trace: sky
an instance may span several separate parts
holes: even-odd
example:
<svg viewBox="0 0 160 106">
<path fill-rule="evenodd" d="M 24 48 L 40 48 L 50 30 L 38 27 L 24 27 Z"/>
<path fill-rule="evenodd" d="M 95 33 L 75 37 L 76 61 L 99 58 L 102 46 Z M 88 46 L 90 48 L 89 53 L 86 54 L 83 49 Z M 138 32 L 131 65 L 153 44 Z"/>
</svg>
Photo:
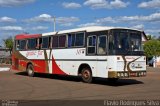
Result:
<svg viewBox="0 0 160 106">
<path fill-rule="evenodd" d="M 56 21 L 56 31 L 81 27 L 92 26 L 103 26 L 122 27 L 126 27 L 144 30 L 146 34 L 151 34 L 155 36 L 160 36 L 160 0 L 0 0 L 0 40 L 5 39 L 10 36 L 14 36 L 21 33 L 30 33 L 30 34 L 51 32 L 54 31 L 54 16 Z"/>
</svg>

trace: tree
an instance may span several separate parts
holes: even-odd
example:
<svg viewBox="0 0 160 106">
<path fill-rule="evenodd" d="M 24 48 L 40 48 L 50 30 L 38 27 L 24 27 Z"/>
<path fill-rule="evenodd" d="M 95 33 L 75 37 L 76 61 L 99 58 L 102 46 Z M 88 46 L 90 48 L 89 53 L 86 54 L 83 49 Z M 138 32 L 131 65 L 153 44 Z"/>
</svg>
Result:
<svg viewBox="0 0 160 106">
<path fill-rule="evenodd" d="M 147 35 L 147 39 L 150 40 L 154 40 L 156 37 L 152 35 Z"/>
<path fill-rule="evenodd" d="M 159 42 L 160 40 L 160 35 L 158 38 Z"/>
<path fill-rule="evenodd" d="M 12 52 L 13 46 L 13 41 L 12 37 L 8 37 L 7 39 L 3 39 L 4 45 L 6 49 L 9 49 L 11 55 Z"/>
<path fill-rule="evenodd" d="M 147 57 L 160 56 L 160 41 L 158 40 L 151 40 L 147 41 L 144 45 L 144 50 L 145 54 Z"/>
</svg>

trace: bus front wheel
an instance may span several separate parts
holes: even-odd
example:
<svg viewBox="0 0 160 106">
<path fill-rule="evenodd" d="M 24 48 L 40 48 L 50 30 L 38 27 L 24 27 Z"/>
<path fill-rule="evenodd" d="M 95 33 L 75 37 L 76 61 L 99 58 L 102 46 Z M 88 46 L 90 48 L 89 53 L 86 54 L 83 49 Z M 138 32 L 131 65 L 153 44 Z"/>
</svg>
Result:
<svg viewBox="0 0 160 106">
<path fill-rule="evenodd" d="M 91 83 L 92 81 L 92 74 L 90 69 L 89 68 L 85 68 L 83 69 L 81 75 L 82 73 L 82 80 L 87 83 Z"/>
<path fill-rule="evenodd" d="M 28 76 L 33 77 L 34 75 L 34 69 L 32 64 L 29 64 L 27 68 L 27 72 Z"/>
</svg>

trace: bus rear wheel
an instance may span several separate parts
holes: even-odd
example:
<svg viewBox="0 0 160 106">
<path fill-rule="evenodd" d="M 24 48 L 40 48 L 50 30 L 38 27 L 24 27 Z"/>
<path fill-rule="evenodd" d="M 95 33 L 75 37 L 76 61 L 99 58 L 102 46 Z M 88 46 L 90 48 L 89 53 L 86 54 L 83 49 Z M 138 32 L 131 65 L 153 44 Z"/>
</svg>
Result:
<svg viewBox="0 0 160 106">
<path fill-rule="evenodd" d="M 90 69 L 89 68 L 85 68 L 83 69 L 81 75 L 82 73 L 82 80 L 86 83 L 91 83 L 92 81 L 92 74 Z"/>
<path fill-rule="evenodd" d="M 33 77 L 34 75 L 34 69 L 32 64 L 29 64 L 27 68 L 27 72 L 28 76 Z"/>
</svg>

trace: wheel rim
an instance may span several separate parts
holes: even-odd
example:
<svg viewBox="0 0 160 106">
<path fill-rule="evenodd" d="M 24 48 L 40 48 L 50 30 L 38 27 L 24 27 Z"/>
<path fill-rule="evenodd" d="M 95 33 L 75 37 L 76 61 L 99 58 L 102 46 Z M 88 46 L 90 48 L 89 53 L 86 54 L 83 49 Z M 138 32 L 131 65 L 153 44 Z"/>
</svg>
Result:
<svg viewBox="0 0 160 106">
<path fill-rule="evenodd" d="M 87 70 L 86 69 L 83 73 L 83 77 L 86 79 L 89 79 L 90 77 L 90 72 Z"/>
<path fill-rule="evenodd" d="M 28 70 L 28 74 L 31 75 L 33 74 L 33 71 L 30 67 Z"/>
</svg>

